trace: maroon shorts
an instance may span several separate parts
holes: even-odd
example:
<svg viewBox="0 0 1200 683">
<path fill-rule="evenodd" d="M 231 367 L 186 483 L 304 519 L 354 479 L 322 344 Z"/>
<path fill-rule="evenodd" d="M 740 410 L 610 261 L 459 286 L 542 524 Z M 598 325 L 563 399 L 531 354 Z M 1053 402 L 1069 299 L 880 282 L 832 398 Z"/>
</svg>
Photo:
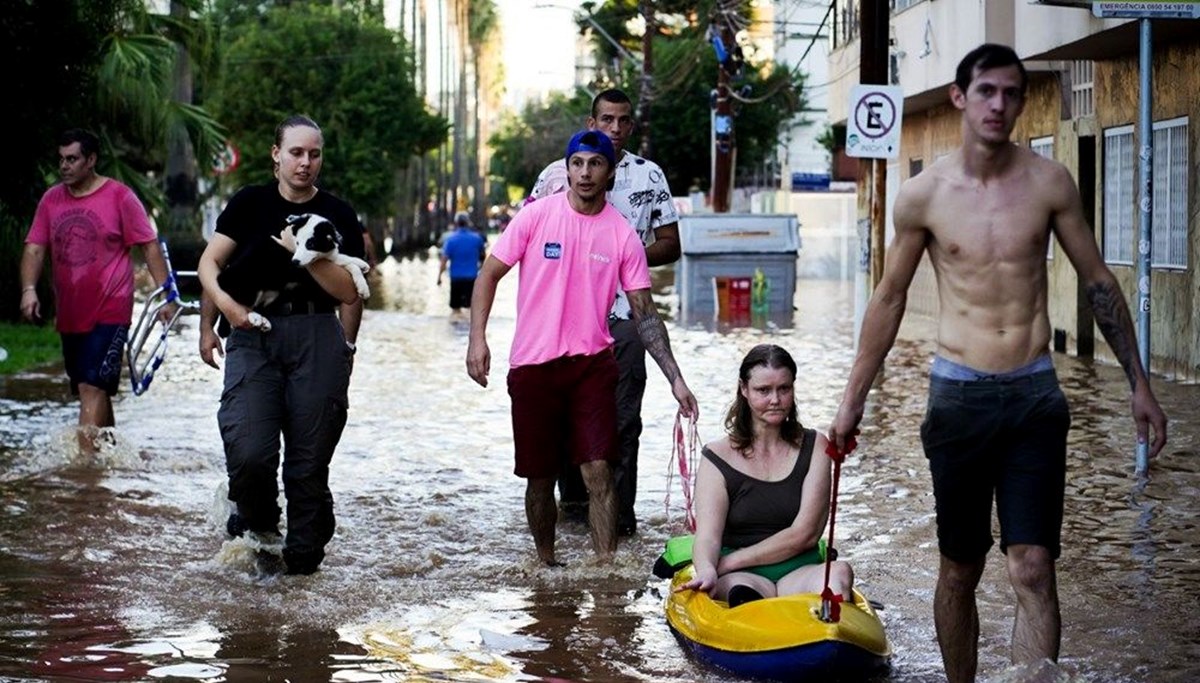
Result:
<svg viewBox="0 0 1200 683">
<path fill-rule="evenodd" d="M 576 465 L 597 460 L 614 461 L 617 457 L 616 387 L 618 375 L 617 364 L 611 348 L 594 355 L 567 356 L 540 364 L 511 368 L 507 379 L 512 408 L 515 454 L 515 475 L 524 478 L 555 478 L 562 462 L 568 459 Z"/>
</svg>

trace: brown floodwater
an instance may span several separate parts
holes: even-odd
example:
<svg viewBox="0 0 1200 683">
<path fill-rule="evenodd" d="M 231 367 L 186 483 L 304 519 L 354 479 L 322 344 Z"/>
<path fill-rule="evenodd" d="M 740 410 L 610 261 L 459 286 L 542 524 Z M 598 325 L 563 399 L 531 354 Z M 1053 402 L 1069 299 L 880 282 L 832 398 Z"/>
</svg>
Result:
<svg viewBox="0 0 1200 683">
<path fill-rule="evenodd" d="M 491 387 L 478 388 L 465 373 L 467 320 L 449 315 L 446 288 L 435 287 L 437 257 L 423 254 L 384 262 L 372 276 L 373 296 L 363 326 L 351 389 L 351 417 L 331 469 L 339 525 L 321 572 L 309 577 L 257 578 L 249 542 L 224 540 L 224 466 L 215 417 L 222 376 L 197 359 L 195 318 L 184 318 L 148 393 L 136 398 L 125 386 L 114 404 L 118 426 L 98 457 L 80 457 L 73 446 L 74 405 L 57 368 L 6 378 L 0 388 L 0 680 L 9 681 L 733 681 L 690 660 L 667 629 L 662 607 L 665 584 L 649 571 L 665 539 L 683 530 L 683 489 L 670 471 L 674 400 L 652 362 L 645 404 L 637 510 L 640 530 L 609 563 L 593 562 L 585 529 L 560 523 L 559 548 L 566 570 L 537 567 L 523 511 L 523 484 L 512 475 L 511 432 L 503 374 L 513 327 L 516 275 L 503 281 L 489 330 L 494 360 Z M 1042 671 L 1043 680 L 1164 683 L 1200 680 L 1200 466 L 1196 460 L 1200 386 L 1153 381 L 1171 420 L 1171 441 L 1145 481 L 1137 482 L 1127 386 L 1118 367 L 1057 355 L 1053 358 L 1073 410 L 1063 555 L 1058 567 L 1064 632 L 1060 664 Z M 842 469 L 836 542 L 868 597 L 878 601 L 895 657 L 887 682 L 919 683 L 943 680 L 930 609 L 937 564 L 930 481 L 918 440 L 932 346 L 927 321 L 907 321 L 868 407 L 859 449 Z M 800 280 L 794 313 L 739 326 L 673 319 L 677 300 L 668 270 L 656 274 L 656 297 L 667 317 L 674 352 L 702 408 L 699 435 L 716 439 L 742 354 L 765 340 L 788 347 L 802 367 L 798 387 L 802 421 L 823 429 L 831 420 L 852 359 L 853 287 L 848 282 Z M 979 590 L 981 681 L 1028 681 L 1037 676 L 1007 665 L 1014 601 L 996 549 Z"/>
</svg>

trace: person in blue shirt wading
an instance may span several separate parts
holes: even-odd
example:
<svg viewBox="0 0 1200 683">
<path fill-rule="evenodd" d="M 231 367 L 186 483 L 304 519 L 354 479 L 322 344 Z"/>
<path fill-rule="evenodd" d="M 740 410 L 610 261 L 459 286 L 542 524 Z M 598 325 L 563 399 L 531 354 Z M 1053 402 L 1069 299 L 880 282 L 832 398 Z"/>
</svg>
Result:
<svg viewBox="0 0 1200 683">
<path fill-rule="evenodd" d="M 486 257 L 486 239 L 474 230 L 468 212 L 460 211 L 454 216 L 455 230 L 447 236 L 441 250 L 439 270 L 436 283 L 441 286 L 444 272 L 449 264 L 450 280 L 450 299 L 449 304 L 454 314 L 458 314 L 461 309 L 469 309 L 475 280 L 480 268 Z"/>
</svg>

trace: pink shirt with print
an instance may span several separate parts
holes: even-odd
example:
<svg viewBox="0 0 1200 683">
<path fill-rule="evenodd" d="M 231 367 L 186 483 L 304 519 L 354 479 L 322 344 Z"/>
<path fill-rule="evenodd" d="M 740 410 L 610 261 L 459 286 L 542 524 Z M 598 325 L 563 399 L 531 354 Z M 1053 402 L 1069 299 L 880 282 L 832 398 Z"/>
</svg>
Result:
<svg viewBox="0 0 1200 683">
<path fill-rule="evenodd" d="M 595 355 L 612 345 L 607 319 L 619 285 L 625 290 L 648 289 L 651 283 L 644 247 L 621 214 L 608 203 L 598 215 L 583 215 L 570 207 L 567 192 L 532 202 L 521 209 L 498 239 L 491 254 L 510 267 L 519 264 L 516 326 L 510 356 L 510 367 L 538 364 L 569 355 Z"/>
<path fill-rule="evenodd" d="M 87 333 L 98 324 L 131 324 L 134 284 L 130 246 L 156 240 L 156 233 L 140 201 L 128 187 L 112 179 L 107 179 L 98 189 L 85 197 L 73 197 L 63 184 L 57 184 L 46 191 L 39 203 L 25 243 L 49 247 L 57 311 L 56 329 L 61 333 Z"/>
</svg>

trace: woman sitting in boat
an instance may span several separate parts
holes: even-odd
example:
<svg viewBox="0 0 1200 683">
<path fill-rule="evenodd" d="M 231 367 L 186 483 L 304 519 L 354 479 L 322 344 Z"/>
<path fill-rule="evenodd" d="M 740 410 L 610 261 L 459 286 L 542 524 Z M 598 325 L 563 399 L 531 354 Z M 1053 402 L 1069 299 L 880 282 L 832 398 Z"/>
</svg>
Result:
<svg viewBox="0 0 1200 683">
<path fill-rule="evenodd" d="M 794 392 L 797 367 L 789 352 L 776 345 L 764 344 L 752 348 L 741 363 L 737 391 L 725 419 L 726 436 L 704 446 L 695 484 L 696 527 L 692 557 L 696 576 L 678 590 L 702 590 L 734 607 L 755 599 L 800 593 L 821 593 L 825 584 L 824 558 L 818 548 L 828 518 L 831 483 L 831 460 L 826 454 L 827 438 L 798 421 Z M 829 588 L 852 602 L 853 572 L 848 562 L 832 561 Z"/>
</svg>

